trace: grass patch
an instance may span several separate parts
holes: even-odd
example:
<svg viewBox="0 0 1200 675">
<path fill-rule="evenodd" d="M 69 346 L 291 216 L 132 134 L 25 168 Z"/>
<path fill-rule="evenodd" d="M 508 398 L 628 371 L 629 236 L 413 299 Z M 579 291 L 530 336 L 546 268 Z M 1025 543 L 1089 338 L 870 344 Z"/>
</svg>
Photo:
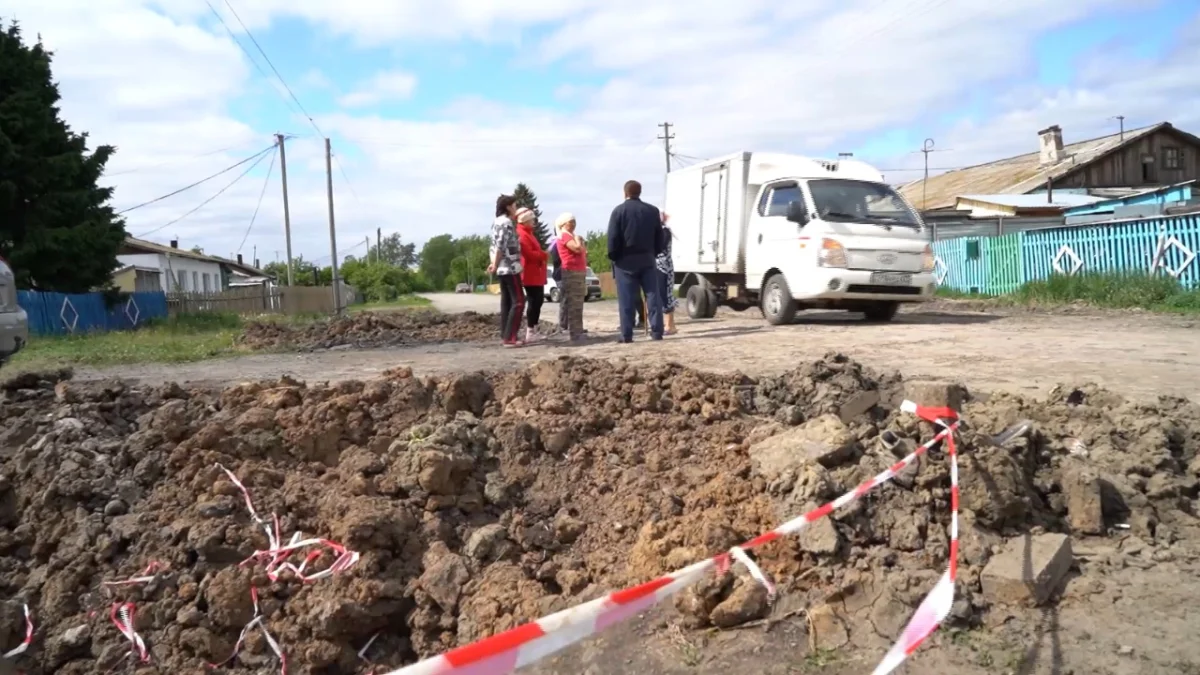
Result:
<svg viewBox="0 0 1200 675">
<path fill-rule="evenodd" d="M 416 308 L 424 308 L 431 307 L 432 301 L 427 298 L 416 295 L 404 295 L 393 300 L 387 301 L 371 302 L 353 306 L 349 308 L 350 313 L 368 312 L 366 311 L 380 312 Z"/>
<path fill-rule="evenodd" d="M 1027 282 L 1011 294 L 999 296 L 965 292 L 947 288 L 938 288 L 937 296 L 945 299 L 990 301 L 999 306 L 1034 306 L 1047 307 L 1080 304 L 1109 309 L 1141 309 L 1151 311 L 1173 313 L 1200 313 L 1200 290 L 1186 290 L 1176 279 L 1162 275 L 1152 275 L 1136 272 L 1086 273 L 1074 276 L 1054 275 L 1047 279 Z"/>
<path fill-rule="evenodd" d="M 16 355 L 11 362 L 11 370 L 24 372 L 71 366 L 103 367 L 147 363 L 183 363 L 199 361 L 246 351 L 234 343 L 245 325 L 245 318 L 232 313 L 198 313 L 148 321 L 145 325 L 134 331 L 119 331 L 68 336 L 33 336 L 27 348 Z M 305 322 L 313 320 L 311 316 L 289 317 L 267 315 L 258 319 L 294 322 Z"/>
</svg>

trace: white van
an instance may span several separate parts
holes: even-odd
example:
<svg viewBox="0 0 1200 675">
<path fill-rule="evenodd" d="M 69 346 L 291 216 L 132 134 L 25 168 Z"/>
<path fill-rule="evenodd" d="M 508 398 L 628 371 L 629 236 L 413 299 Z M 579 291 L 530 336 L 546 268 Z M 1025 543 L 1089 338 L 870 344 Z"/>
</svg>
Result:
<svg viewBox="0 0 1200 675">
<path fill-rule="evenodd" d="M 841 309 L 864 313 L 868 320 L 891 321 L 901 304 L 928 301 L 935 291 L 932 240 L 917 211 L 870 166 L 857 160 L 823 160 L 783 154 L 741 152 L 668 173 L 665 211 L 673 234 L 672 255 L 676 276 L 692 318 L 711 318 L 721 304 L 740 310 L 758 306 L 771 324 L 791 323 L 797 311 L 807 309 Z"/>
<path fill-rule="evenodd" d="M 586 281 L 585 302 L 600 299 L 602 296 L 602 289 L 600 280 L 589 265 L 586 269 L 586 273 L 585 277 Z M 561 298 L 560 292 L 553 277 L 554 268 L 552 265 L 547 267 L 547 281 L 544 287 L 545 296 L 550 302 L 555 303 L 559 302 Z"/>
</svg>

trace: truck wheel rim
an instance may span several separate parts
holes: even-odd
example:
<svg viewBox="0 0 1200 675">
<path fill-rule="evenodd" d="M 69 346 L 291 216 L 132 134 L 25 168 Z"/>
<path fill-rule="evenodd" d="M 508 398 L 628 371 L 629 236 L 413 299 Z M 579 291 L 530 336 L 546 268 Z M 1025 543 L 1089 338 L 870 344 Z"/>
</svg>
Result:
<svg viewBox="0 0 1200 675">
<path fill-rule="evenodd" d="M 767 309 L 770 314 L 777 315 L 781 312 L 783 302 L 781 289 L 777 286 L 773 286 L 768 296 Z"/>
</svg>

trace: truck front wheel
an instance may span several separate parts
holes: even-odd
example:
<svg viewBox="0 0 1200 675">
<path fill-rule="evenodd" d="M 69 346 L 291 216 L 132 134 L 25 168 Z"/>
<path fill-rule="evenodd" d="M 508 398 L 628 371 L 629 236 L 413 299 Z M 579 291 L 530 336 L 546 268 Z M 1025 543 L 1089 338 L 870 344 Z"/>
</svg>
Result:
<svg viewBox="0 0 1200 675">
<path fill-rule="evenodd" d="M 898 312 L 899 306 L 899 302 L 885 302 L 876 303 L 867 308 L 864 312 L 865 317 L 868 321 L 875 322 L 889 322 L 893 320 Z"/>
<path fill-rule="evenodd" d="M 768 279 L 763 289 L 761 298 L 762 311 L 767 321 L 773 325 L 784 325 L 789 324 L 794 320 L 797 309 L 797 304 L 791 294 L 783 274 L 775 274 Z"/>
</svg>

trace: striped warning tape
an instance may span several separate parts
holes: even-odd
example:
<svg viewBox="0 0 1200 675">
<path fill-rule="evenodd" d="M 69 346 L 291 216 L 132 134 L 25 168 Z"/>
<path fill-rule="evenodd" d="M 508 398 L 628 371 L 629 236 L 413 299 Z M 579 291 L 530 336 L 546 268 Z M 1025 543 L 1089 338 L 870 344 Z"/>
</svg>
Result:
<svg viewBox="0 0 1200 675">
<path fill-rule="evenodd" d="M 900 408 L 942 428 L 933 438 L 887 469 L 834 500 L 726 552 L 638 586 L 616 592 L 391 672 L 385 675 L 503 675 L 530 664 L 644 611 L 702 578 L 711 571 L 725 572 L 734 561 L 745 564 L 753 576 L 773 592 L 771 584 L 744 552 L 802 530 L 808 525 L 851 503 L 871 490 L 890 480 L 932 447 L 944 440 L 951 460 L 952 502 L 950 568 L 919 607 L 897 643 L 887 654 L 873 675 L 886 675 L 903 662 L 940 624 L 948 614 L 953 603 L 956 572 L 958 498 L 956 452 L 953 435 L 962 421 L 953 409 L 923 407 L 907 401 Z"/>
</svg>

